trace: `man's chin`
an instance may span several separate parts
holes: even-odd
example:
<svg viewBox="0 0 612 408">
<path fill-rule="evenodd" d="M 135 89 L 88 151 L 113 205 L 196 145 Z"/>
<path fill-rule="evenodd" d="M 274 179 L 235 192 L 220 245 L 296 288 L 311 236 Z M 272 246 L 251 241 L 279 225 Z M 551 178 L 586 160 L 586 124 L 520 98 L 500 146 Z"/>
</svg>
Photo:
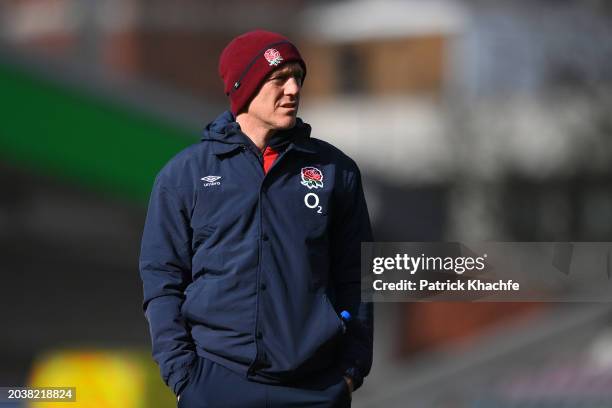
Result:
<svg viewBox="0 0 612 408">
<path fill-rule="evenodd" d="M 285 130 L 290 129 L 294 127 L 296 123 L 296 118 L 295 114 L 290 116 L 284 117 L 283 119 L 278 121 L 277 124 L 277 129 L 280 130 Z"/>
</svg>

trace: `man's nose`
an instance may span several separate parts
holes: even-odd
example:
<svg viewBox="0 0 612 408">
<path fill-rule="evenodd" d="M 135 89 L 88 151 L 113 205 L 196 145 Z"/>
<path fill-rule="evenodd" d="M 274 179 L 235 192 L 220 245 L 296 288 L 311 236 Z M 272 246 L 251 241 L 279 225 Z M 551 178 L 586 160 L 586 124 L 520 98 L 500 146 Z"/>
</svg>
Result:
<svg viewBox="0 0 612 408">
<path fill-rule="evenodd" d="M 297 79 L 293 77 L 292 77 L 287 80 L 285 84 L 284 89 L 285 94 L 290 95 L 297 95 L 299 92 L 301 88 L 300 84 L 299 84 Z"/>
</svg>

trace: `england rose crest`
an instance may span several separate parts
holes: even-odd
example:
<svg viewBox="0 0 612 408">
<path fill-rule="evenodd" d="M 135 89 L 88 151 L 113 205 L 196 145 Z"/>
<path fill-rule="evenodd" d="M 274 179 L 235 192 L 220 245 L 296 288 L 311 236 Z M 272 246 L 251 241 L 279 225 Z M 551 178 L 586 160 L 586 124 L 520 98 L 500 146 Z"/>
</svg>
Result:
<svg viewBox="0 0 612 408">
<path fill-rule="evenodd" d="M 324 186 L 323 181 L 323 176 L 322 172 L 318 169 L 314 167 L 305 167 L 301 169 L 301 184 L 305 186 L 309 189 L 321 188 Z"/>
<path fill-rule="evenodd" d="M 272 48 L 265 50 L 264 56 L 268 62 L 270 66 L 276 66 L 280 64 L 283 60 L 281 56 L 279 51 L 273 48 Z"/>
</svg>

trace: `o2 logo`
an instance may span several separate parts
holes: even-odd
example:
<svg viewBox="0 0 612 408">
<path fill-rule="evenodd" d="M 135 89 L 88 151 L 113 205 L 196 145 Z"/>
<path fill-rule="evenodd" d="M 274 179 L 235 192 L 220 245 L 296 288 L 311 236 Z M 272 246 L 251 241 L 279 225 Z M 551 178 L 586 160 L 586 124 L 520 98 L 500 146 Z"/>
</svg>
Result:
<svg viewBox="0 0 612 408">
<path fill-rule="evenodd" d="M 304 203 L 307 208 L 312 209 L 317 209 L 317 213 L 321 214 L 322 212 L 322 206 L 319 205 L 320 201 L 320 200 L 317 194 L 313 193 L 307 193 L 304 197 Z"/>
</svg>

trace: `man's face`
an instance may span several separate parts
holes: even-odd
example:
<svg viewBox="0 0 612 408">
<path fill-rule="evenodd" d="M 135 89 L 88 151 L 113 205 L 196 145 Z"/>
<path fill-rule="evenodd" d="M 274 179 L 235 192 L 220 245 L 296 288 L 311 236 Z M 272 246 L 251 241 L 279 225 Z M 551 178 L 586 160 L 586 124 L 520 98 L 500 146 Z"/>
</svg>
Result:
<svg viewBox="0 0 612 408">
<path fill-rule="evenodd" d="M 275 130 L 279 130 L 292 128 L 295 124 L 299 103 L 299 99 L 302 82 L 304 74 L 301 66 L 297 63 L 287 63 L 274 71 L 265 79 L 257 94 L 251 101 L 248 107 L 247 114 L 267 129 Z"/>
</svg>

